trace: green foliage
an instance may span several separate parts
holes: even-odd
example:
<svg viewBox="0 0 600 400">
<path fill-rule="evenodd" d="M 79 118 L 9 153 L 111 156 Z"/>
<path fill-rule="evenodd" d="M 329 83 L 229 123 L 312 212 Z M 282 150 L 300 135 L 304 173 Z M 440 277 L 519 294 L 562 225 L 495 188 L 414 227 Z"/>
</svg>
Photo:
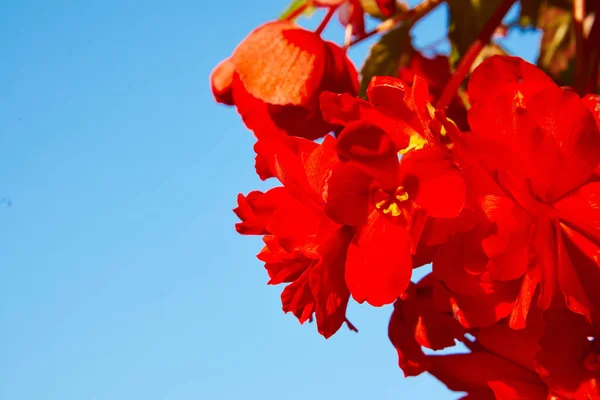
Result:
<svg viewBox="0 0 600 400">
<path fill-rule="evenodd" d="M 448 0 L 449 12 L 449 38 L 451 45 L 450 63 L 454 67 L 458 61 L 465 53 L 483 28 L 485 24 L 492 15 L 502 0 Z"/>
<path fill-rule="evenodd" d="M 365 98 L 365 92 L 372 77 L 377 76 L 397 76 L 400 67 L 407 64 L 413 50 L 411 44 L 410 29 L 413 24 L 405 23 L 394 29 L 382 36 L 378 42 L 372 46 L 362 68 L 361 73 L 360 96 Z"/>
<path fill-rule="evenodd" d="M 280 21 L 289 18 L 287 17 L 293 13 L 301 7 L 305 6 L 306 3 L 308 3 L 308 0 L 293 0 L 292 2 L 279 17 Z M 308 6 L 304 12 L 300 14 L 309 17 L 314 13 L 315 9 L 313 6 Z"/>
</svg>

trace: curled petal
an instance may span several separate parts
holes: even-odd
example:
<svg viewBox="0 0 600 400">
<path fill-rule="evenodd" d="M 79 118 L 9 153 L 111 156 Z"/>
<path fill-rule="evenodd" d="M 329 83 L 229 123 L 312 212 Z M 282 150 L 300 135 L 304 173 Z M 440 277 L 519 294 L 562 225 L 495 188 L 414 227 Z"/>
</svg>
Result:
<svg viewBox="0 0 600 400">
<path fill-rule="evenodd" d="M 338 140 L 338 150 L 341 160 L 349 163 L 369 175 L 378 182 L 381 186 L 392 189 L 398 187 L 398 173 L 399 163 L 395 145 L 382 129 L 367 122 L 359 121 L 348 124 L 341 133 Z"/>
<path fill-rule="evenodd" d="M 286 21 L 274 21 L 266 24 L 256 29 L 245 38 L 234 51 L 232 58 L 241 81 L 248 92 L 253 96 L 269 104 L 278 105 L 305 105 L 313 99 L 320 89 L 322 79 L 326 69 L 327 47 L 319 35 L 303 29 L 297 25 Z"/>
<path fill-rule="evenodd" d="M 229 58 L 220 62 L 211 73 L 210 77 L 211 89 L 216 101 L 228 105 L 233 105 L 234 103 L 232 91 L 232 84 L 235 71 L 235 65 Z"/>
</svg>

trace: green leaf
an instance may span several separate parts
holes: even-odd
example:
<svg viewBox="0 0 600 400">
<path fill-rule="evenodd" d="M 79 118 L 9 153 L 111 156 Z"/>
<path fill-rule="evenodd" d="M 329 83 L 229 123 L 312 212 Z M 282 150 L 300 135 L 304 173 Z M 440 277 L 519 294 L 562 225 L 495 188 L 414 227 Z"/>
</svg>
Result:
<svg viewBox="0 0 600 400">
<path fill-rule="evenodd" d="M 396 28 L 383 35 L 377 43 L 372 46 L 361 70 L 361 75 L 360 96 L 364 98 L 370 80 L 375 76 L 397 76 L 399 68 L 407 64 L 413 50 L 411 44 L 410 30 L 413 24 L 406 23 Z"/>
<path fill-rule="evenodd" d="M 284 20 L 288 19 L 289 15 L 293 14 L 295 12 L 300 8 L 305 6 L 310 0 L 293 0 L 292 2 L 286 9 L 279 17 L 279 20 Z M 309 17 L 314 13 L 315 9 L 313 6 L 309 5 L 302 13 L 297 16 L 303 15 Z M 295 18 L 291 19 L 294 20 Z"/>
<path fill-rule="evenodd" d="M 481 31 L 488 20 L 494 13 L 501 1 L 502 0 L 448 0 L 449 12 L 449 37 L 452 47 L 450 57 L 451 66 L 455 66 L 458 61 L 465 53 Z"/>
</svg>

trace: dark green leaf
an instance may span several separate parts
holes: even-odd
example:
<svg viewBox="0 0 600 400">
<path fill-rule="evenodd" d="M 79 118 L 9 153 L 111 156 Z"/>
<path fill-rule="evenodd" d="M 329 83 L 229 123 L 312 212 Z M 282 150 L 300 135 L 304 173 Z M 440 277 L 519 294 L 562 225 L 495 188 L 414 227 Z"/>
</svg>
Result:
<svg viewBox="0 0 600 400">
<path fill-rule="evenodd" d="M 502 0 L 448 0 L 449 12 L 449 37 L 452 48 L 450 56 L 451 65 L 455 65 L 468 49 L 471 44 L 475 41 L 477 36 L 483 28 L 485 24 L 492 15 Z"/>
<path fill-rule="evenodd" d="M 407 64 L 410 59 L 410 55 L 412 51 L 410 32 L 411 24 L 403 24 L 382 36 L 378 42 L 372 46 L 366 59 L 361 71 L 361 77 L 360 96 L 364 97 L 369 83 L 372 77 L 377 76 L 397 76 L 399 68 Z"/>
</svg>

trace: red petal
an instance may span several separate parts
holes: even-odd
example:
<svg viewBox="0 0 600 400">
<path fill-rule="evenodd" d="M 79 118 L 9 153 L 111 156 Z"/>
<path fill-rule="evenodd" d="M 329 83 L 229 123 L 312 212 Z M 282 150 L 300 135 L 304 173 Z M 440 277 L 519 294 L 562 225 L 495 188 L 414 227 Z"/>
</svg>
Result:
<svg viewBox="0 0 600 400">
<path fill-rule="evenodd" d="M 457 354 L 438 356 L 430 356 L 431 364 L 429 372 L 444 383 L 450 389 L 456 391 L 463 391 L 480 394 L 475 399 L 495 398 L 488 386 L 489 382 L 500 382 L 517 381 L 543 387 L 538 377 L 534 374 L 498 356 L 485 352 L 477 352 L 469 354 Z"/>
<path fill-rule="evenodd" d="M 288 201 L 278 206 L 273 213 L 269 222 L 268 230 L 279 238 L 288 238 L 308 236 L 317 234 L 324 216 L 321 210 L 310 207 L 290 196 Z"/>
<path fill-rule="evenodd" d="M 550 77 L 533 65 L 517 57 L 500 56 L 496 55 L 482 62 L 474 71 L 469 80 L 468 91 L 471 100 L 473 104 L 486 101 L 492 98 L 509 94 L 513 99 L 517 92 L 521 92 L 525 101 L 535 94 L 549 87 L 557 87 Z"/>
<path fill-rule="evenodd" d="M 517 282 L 505 283 L 502 287 L 497 287 L 494 291 L 488 294 L 475 296 L 467 296 L 459 294 L 449 294 L 455 318 L 466 328 L 487 327 L 496 323 L 510 314 L 514 306 L 517 293 L 519 288 Z"/>
<path fill-rule="evenodd" d="M 357 235 L 349 247 L 346 269 L 346 281 L 354 299 L 360 303 L 365 301 L 374 306 L 380 306 L 394 302 L 405 291 L 409 284 L 412 271 L 409 235 L 404 227 L 392 223 L 384 216 L 375 210 L 369 218 L 369 222 Z"/>
<path fill-rule="evenodd" d="M 509 280 L 516 279 L 524 275 L 528 271 L 530 256 L 530 241 L 533 233 L 532 218 L 516 204 L 511 200 L 505 197 L 493 196 L 485 196 L 481 202 L 482 208 L 492 224 L 490 232 L 482 242 L 483 249 L 490 260 L 488 269 L 492 278 L 498 280 Z"/>
<path fill-rule="evenodd" d="M 350 294 L 345 282 L 344 275 L 347 249 L 353 233 L 349 228 L 340 228 L 323 245 L 324 252 L 320 261 L 309 271 L 309 279 L 310 287 L 316 303 L 316 319 L 319 332 L 327 339 L 336 332 L 346 320 L 346 309 Z"/>
<path fill-rule="evenodd" d="M 399 299 L 394 305 L 394 310 L 390 319 L 388 330 L 388 335 L 398 354 L 398 361 L 399 367 L 403 370 L 405 377 L 412 376 L 417 376 L 428 369 L 428 360 L 423 352 L 420 344 L 415 339 L 415 335 L 414 326 L 405 314 L 404 303 Z"/>
<path fill-rule="evenodd" d="M 549 399 L 548 389 L 541 383 L 535 384 L 514 380 L 504 380 L 502 381 L 491 381 L 487 384 L 493 389 L 496 400 L 545 400 Z"/>
<path fill-rule="evenodd" d="M 320 97 L 320 105 L 323 117 L 327 121 L 336 125 L 345 126 L 354 121 L 365 121 L 377 126 L 386 132 L 396 145 L 397 149 L 403 149 L 408 146 L 410 137 L 416 134 L 416 131 L 404 121 L 394 117 L 394 114 L 385 109 L 377 107 L 370 103 L 347 94 L 336 94 L 328 92 L 323 92 Z"/>
<path fill-rule="evenodd" d="M 249 234 L 259 235 L 269 233 L 268 226 L 276 208 L 286 203 L 289 199 L 289 194 L 282 186 L 268 190 L 265 194 L 259 191 L 250 192 L 247 196 L 238 195 L 238 207 L 233 210 L 242 221 L 236 225 L 236 230 L 241 234 Z"/>
<path fill-rule="evenodd" d="M 461 173 L 445 155 L 436 148 L 432 147 L 419 150 L 411 151 L 404 155 L 400 163 L 400 173 L 401 179 L 406 180 L 413 176 L 417 178 L 418 187 L 415 202 L 426 211 L 429 216 L 437 218 L 453 218 L 458 216 L 465 202 L 466 192 L 465 182 Z"/>
<path fill-rule="evenodd" d="M 538 342 L 543 333 L 544 324 L 539 311 L 530 323 L 525 329 L 519 330 L 512 329 L 508 325 L 502 324 L 494 325 L 480 330 L 476 333 L 477 343 L 494 353 L 530 371 L 535 372 L 535 357 L 540 348 Z"/>
<path fill-rule="evenodd" d="M 593 238 L 596 242 L 600 243 L 600 182 L 592 182 L 582 186 L 576 190 L 555 203 L 554 208 L 559 211 L 559 218 L 567 223 L 585 235 Z"/>
<path fill-rule="evenodd" d="M 575 93 L 559 89 L 547 89 L 532 98 L 528 105 L 528 109 L 532 117 L 538 124 L 545 135 L 553 140 L 559 151 L 560 157 L 554 160 L 552 164 L 544 164 L 539 166 L 547 175 L 551 176 L 552 181 L 547 198 L 554 199 L 579 186 L 589 178 L 600 161 L 600 132 L 593 117 Z"/>
<path fill-rule="evenodd" d="M 331 176 L 327 182 L 325 211 L 328 216 L 338 223 L 351 226 L 361 226 L 365 224 L 371 208 L 371 195 L 370 188 L 372 180 L 369 176 L 351 165 L 345 164 L 339 164 L 331 171 Z"/>
<path fill-rule="evenodd" d="M 306 270 L 299 278 L 285 288 L 281 294 L 282 308 L 285 313 L 292 312 L 298 319 L 301 324 L 302 324 L 308 320 L 312 320 L 315 306 L 314 301 L 308 282 L 308 270 Z"/>
<path fill-rule="evenodd" d="M 358 95 L 359 85 L 358 74 L 353 64 L 347 55 L 347 52 L 336 44 L 329 42 L 325 42 L 329 50 L 329 61 L 328 66 L 324 80 L 322 90 L 337 93 L 348 93 L 352 95 Z"/>
<path fill-rule="evenodd" d="M 304 164 L 310 155 L 318 146 L 317 144 L 305 139 L 286 137 L 285 139 L 277 140 L 259 140 L 254 147 L 257 154 L 264 159 L 269 166 L 269 170 L 277 177 L 288 190 L 292 196 L 306 205 L 319 207 L 319 199 L 309 183 L 306 173 Z"/>
<path fill-rule="evenodd" d="M 474 105 L 469 112 L 469 122 L 475 134 L 470 140 L 488 140 L 487 144 L 479 143 L 479 152 L 492 161 L 495 167 L 505 169 L 519 179 L 530 179 L 533 191 L 542 200 L 553 201 L 585 182 L 592 174 L 600 159 L 600 134 L 593 118 L 576 94 L 554 87 L 550 87 L 529 98 L 525 109 L 511 94 L 498 97 L 489 97 Z"/>
<path fill-rule="evenodd" d="M 233 105 L 234 103 L 232 92 L 232 83 L 235 70 L 235 64 L 228 58 L 218 64 L 211 73 L 210 77 L 211 89 L 214 97 L 217 102 L 229 105 Z"/>
<path fill-rule="evenodd" d="M 470 233 L 453 236 L 440 248 L 433 261 L 433 273 L 441 282 L 453 292 L 471 296 L 487 294 L 493 291 L 494 285 L 488 282 L 483 282 L 480 276 L 485 270 L 488 260 L 481 246 L 481 236 L 474 233 Z"/>
<path fill-rule="evenodd" d="M 359 121 L 348 124 L 341 133 L 338 139 L 338 151 L 342 160 L 347 162 L 373 177 L 383 187 L 389 189 L 394 189 L 399 185 L 398 176 L 398 170 L 399 164 L 397 152 L 393 143 L 383 130 L 378 127 L 367 122 Z"/>
<path fill-rule="evenodd" d="M 240 78 L 248 92 L 257 98 L 267 103 L 277 105 L 305 105 L 315 99 L 321 85 L 326 66 L 327 54 L 327 47 L 318 34 L 305 30 L 291 22 L 283 21 L 278 21 L 265 24 L 252 32 L 241 42 L 234 52 L 232 58 Z"/>
<path fill-rule="evenodd" d="M 582 103 L 591 111 L 598 126 L 600 129 L 600 95 L 594 94 L 587 94 L 582 99 Z"/>
<path fill-rule="evenodd" d="M 570 310 L 576 313 L 583 315 L 591 324 L 591 308 L 589 300 L 586 295 L 579 277 L 569 256 L 562 238 L 562 233 L 560 229 L 557 229 L 558 261 L 557 265 L 558 269 L 557 274 L 559 286 L 565 298 L 565 303 Z"/>
<path fill-rule="evenodd" d="M 282 247 L 277 239 L 273 235 L 268 235 L 263 239 L 266 245 L 256 257 L 265 263 L 265 267 L 270 278 L 268 284 L 273 285 L 295 281 L 316 261 L 312 258 L 308 257 L 300 251 L 289 252 Z"/>
<path fill-rule="evenodd" d="M 584 318 L 567 310 L 555 310 L 544 314 L 546 325 L 545 333 L 539 342 L 541 349 L 536 358 L 537 364 L 537 372 L 553 391 L 562 397 L 572 399 L 595 399 L 600 398 L 599 386 L 594 373 L 585 369 L 583 361 L 592 349 L 592 345 L 587 338 L 591 333 L 590 328 L 585 322 Z"/>
<path fill-rule="evenodd" d="M 308 182 L 313 192 L 318 200 L 324 202 L 324 197 L 328 186 L 327 181 L 332 173 L 332 169 L 340 163 L 337 153 L 337 146 L 335 138 L 331 136 L 326 136 L 323 142 L 313 151 L 305 162 L 304 167 Z"/>
<path fill-rule="evenodd" d="M 575 269 L 580 282 L 582 285 L 586 296 L 591 303 L 590 311 L 592 312 L 592 319 L 596 321 L 600 320 L 599 311 L 600 313 L 600 293 L 597 289 L 597 282 L 600 282 L 600 246 L 595 242 L 591 240 L 577 231 L 561 223 L 562 238 L 570 260 Z"/>
</svg>

